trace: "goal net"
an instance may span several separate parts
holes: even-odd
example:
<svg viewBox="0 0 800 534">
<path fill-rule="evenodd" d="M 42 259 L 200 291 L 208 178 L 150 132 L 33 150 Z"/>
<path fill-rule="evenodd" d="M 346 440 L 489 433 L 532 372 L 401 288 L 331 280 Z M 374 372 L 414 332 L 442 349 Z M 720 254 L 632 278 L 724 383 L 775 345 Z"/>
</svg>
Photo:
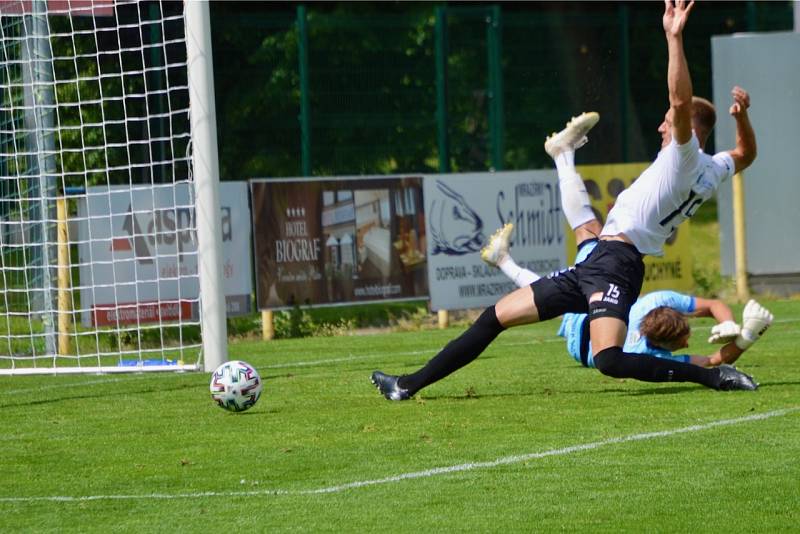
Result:
<svg viewBox="0 0 800 534">
<path fill-rule="evenodd" d="M 0 34 L 2 54 L 0 114 L 0 374 L 194 370 L 209 366 L 209 354 L 203 354 L 206 305 L 201 305 L 201 273 L 217 274 L 213 265 L 204 269 L 202 253 L 214 239 L 198 234 L 198 221 L 203 215 L 198 198 L 198 172 L 193 172 L 191 98 L 186 20 L 191 3 L 108 0 L 29 0 L 0 2 Z M 216 153 L 212 166 L 205 162 L 198 171 L 215 187 Z M 213 193 L 206 201 L 206 212 L 219 204 Z M 224 307 L 221 332 L 217 318 L 214 335 L 224 335 Z M 211 365 L 226 359 L 225 354 L 213 354 Z"/>
</svg>

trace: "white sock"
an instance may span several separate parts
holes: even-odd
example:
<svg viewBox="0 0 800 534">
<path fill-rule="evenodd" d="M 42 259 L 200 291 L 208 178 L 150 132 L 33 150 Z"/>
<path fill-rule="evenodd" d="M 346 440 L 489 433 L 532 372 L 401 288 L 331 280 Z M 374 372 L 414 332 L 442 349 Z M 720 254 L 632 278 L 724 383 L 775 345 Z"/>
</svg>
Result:
<svg viewBox="0 0 800 534">
<path fill-rule="evenodd" d="M 557 155 L 554 159 L 559 176 L 563 174 L 574 174 L 577 172 L 575 168 L 574 161 L 575 151 L 563 151 Z"/>
<path fill-rule="evenodd" d="M 513 259 L 510 255 L 506 255 L 504 259 L 498 265 L 502 272 L 514 282 L 517 287 L 525 287 L 542 277 L 527 269 L 520 267 Z"/>
<path fill-rule="evenodd" d="M 571 171 L 566 168 L 563 172 L 559 168 L 559 186 L 561 197 L 562 209 L 571 228 L 574 229 L 591 220 L 596 218 L 591 206 L 589 196 L 582 178 L 572 166 Z"/>
</svg>

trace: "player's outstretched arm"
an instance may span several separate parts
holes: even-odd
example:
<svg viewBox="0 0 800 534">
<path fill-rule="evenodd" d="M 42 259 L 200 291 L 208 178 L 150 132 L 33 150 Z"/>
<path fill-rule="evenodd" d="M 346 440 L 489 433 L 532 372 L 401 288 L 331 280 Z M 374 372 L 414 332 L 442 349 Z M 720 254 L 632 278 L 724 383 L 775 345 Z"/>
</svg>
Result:
<svg viewBox="0 0 800 534">
<path fill-rule="evenodd" d="M 773 314 L 754 300 L 749 300 L 743 311 L 741 331 L 737 337 L 725 345 L 716 352 L 708 357 L 692 356 L 690 361 L 694 364 L 706 367 L 717 366 L 723 364 L 732 364 L 765 333 L 772 323 L 774 318 Z"/>
<path fill-rule="evenodd" d="M 690 315 L 693 317 L 713 317 L 718 323 L 722 323 L 726 321 L 734 321 L 734 316 L 732 310 L 723 301 L 716 299 L 708 299 L 695 296 L 695 311 Z"/>
<path fill-rule="evenodd" d="M 739 172 L 750 166 L 755 159 L 757 154 L 757 148 L 755 134 L 749 119 L 748 110 L 750 106 L 750 97 L 746 90 L 736 86 L 731 91 L 733 98 L 733 103 L 729 109 L 729 113 L 733 116 L 736 122 L 736 147 L 729 152 L 735 164 L 735 172 Z"/>
<path fill-rule="evenodd" d="M 724 364 L 732 365 L 745 351 L 736 346 L 734 342 L 729 342 L 711 355 L 707 356 L 690 356 L 690 363 L 704 367 L 715 367 Z"/>
<path fill-rule="evenodd" d="M 665 0 L 665 11 L 663 17 L 663 24 L 668 46 L 668 71 L 667 76 L 673 139 L 680 145 L 686 144 L 691 138 L 692 134 L 691 120 L 692 112 L 692 96 L 693 92 L 691 79 L 683 47 L 682 33 L 688 19 L 689 14 L 694 4 L 693 0 L 688 3 L 684 0 Z"/>
<path fill-rule="evenodd" d="M 696 317 L 712 317 L 719 323 L 712 328 L 711 336 L 708 340 L 709 343 L 721 343 L 726 344 L 710 356 L 691 356 L 690 363 L 704 367 L 715 367 L 724 363 L 733 364 L 744 351 L 735 346 L 733 342 L 740 333 L 741 328 L 734 320 L 733 312 L 725 303 L 717 299 L 706 299 L 695 296 L 695 304 L 696 310 L 692 315 Z"/>
<path fill-rule="evenodd" d="M 695 297 L 695 311 L 690 315 L 694 317 L 712 317 L 718 322 L 712 329 L 708 342 L 716 344 L 726 344 L 733 341 L 740 333 L 741 329 L 739 325 L 735 322 L 732 310 L 723 301 L 716 299 L 707 299 L 699 297 Z"/>
</svg>

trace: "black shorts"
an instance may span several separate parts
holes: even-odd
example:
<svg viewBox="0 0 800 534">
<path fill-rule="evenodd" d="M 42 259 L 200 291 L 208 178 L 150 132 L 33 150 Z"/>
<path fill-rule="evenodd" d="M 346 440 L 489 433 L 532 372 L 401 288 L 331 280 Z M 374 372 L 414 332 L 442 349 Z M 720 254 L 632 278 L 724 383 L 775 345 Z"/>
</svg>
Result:
<svg viewBox="0 0 800 534">
<path fill-rule="evenodd" d="M 606 241 L 600 240 L 595 248 L 586 259 L 575 266 L 538 280 L 531 284 L 534 294 L 534 300 L 540 320 L 544 321 L 568 313 L 587 313 L 590 320 L 601 317 L 613 317 L 623 320 L 627 326 L 630 308 L 637 299 L 640 293 L 644 275 L 644 265 L 642 256 L 634 246 L 620 241 Z M 591 303 L 590 298 L 598 294 Z"/>
</svg>

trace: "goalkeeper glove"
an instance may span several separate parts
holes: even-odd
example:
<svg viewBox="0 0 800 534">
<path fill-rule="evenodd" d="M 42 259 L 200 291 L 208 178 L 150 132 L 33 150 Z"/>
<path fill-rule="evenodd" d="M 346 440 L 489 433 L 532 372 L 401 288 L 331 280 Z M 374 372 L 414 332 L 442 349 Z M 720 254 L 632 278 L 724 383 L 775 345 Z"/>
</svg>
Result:
<svg viewBox="0 0 800 534">
<path fill-rule="evenodd" d="M 745 307 L 743 312 L 741 333 L 737 337 L 735 341 L 736 346 L 742 350 L 745 350 L 758 340 L 769 327 L 772 323 L 774 317 L 769 311 L 753 300 L 750 300 Z"/>
<path fill-rule="evenodd" d="M 740 335 L 741 327 L 735 322 L 731 320 L 726 320 L 712 327 L 711 332 L 712 335 L 708 338 L 708 343 L 726 344 L 735 340 Z"/>
</svg>

